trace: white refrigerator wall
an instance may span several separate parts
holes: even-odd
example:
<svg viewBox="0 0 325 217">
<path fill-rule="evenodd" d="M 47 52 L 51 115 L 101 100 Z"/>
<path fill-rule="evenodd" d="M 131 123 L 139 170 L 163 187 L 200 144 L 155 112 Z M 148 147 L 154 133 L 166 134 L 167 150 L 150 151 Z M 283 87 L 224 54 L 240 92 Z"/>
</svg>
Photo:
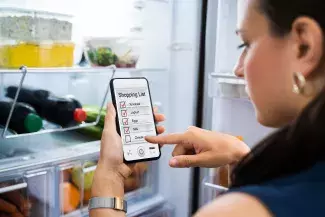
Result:
<svg viewBox="0 0 325 217">
<path fill-rule="evenodd" d="M 184 132 L 190 126 L 195 124 L 196 108 L 196 100 L 198 77 L 198 67 L 199 49 L 200 35 L 201 1 L 193 0 L 174 0 L 174 6 L 172 24 L 172 46 L 170 63 L 169 96 L 169 108 L 171 110 L 167 113 L 168 129 L 169 132 Z M 162 149 L 163 151 L 160 167 L 160 192 L 171 202 L 176 206 L 176 210 L 175 217 L 186 217 L 191 216 L 190 212 L 191 198 L 191 193 L 193 189 L 191 189 L 191 169 L 170 169 L 168 163 L 173 147 L 167 146 Z"/>
<path fill-rule="evenodd" d="M 251 147 L 255 145 L 260 140 L 271 132 L 271 129 L 261 126 L 256 120 L 254 109 L 252 103 L 246 100 L 237 99 L 215 98 L 213 101 L 213 111 L 214 111 L 212 119 L 213 119 L 212 130 L 228 133 L 235 136 L 242 136 L 246 144 Z"/>
</svg>

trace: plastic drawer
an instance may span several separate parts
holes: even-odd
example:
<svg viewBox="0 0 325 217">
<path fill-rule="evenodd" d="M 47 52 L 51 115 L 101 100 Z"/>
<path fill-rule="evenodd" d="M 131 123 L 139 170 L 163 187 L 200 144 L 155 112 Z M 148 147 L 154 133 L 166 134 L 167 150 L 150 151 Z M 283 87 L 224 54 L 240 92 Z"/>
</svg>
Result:
<svg viewBox="0 0 325 217">
<path fill-rule="evenodd" d="M 96 166 L 98 161 L 96 160 L 99 158 L 94 158 L 87 160 L 82 163 L 81 176 L 82 183 L 82 190 L 81 194 L 82 198 L 82 203 L 81 207 L 83 212 L 83 215 L 88 213 L 87 206 L 88 206 L 88 202 L 91 196 L 91 189 L 94 173 L 97 166 Z M 148 187 L 145 185 L 148 184 L 147 175 L 147 171 L 149 166 L 146 162 L 144 163 L 137 163 L 134 168 L 133 166 L 133 171 L 131 175 L 128 179 L 125 180 L 125 191 L 126 195 L 132 194 L 141 194 L 137 196 L 140 196 L 143 192 L 141 191 L 137 193 L 137 189 L 138 190 L 144 187 Z"/>
<path fill-rule="evenodd" d="M 87 214 L 88 213 L 88 209 L 87 208 L 89 200 L 91 196 L 91 190 L 94 174 L 95 171 L 97 166 L 98 161 L 97 158 L 92 158 L 94 159 L 87 160 L 83 162 L 82 167 L 82 173 L 80 170 L 82 177 L 82 205 L 83 215 Z"/>
<path fill-rule="evenodd" d="M 0 213 L 6 216 L 29 217 L 39 216 L 42 217 L 48 217 L 55 216 L 54 183 L 54 170 L 50 168 L 48 169 L 43 169 L 35 171 L 31 171 L 24 174 L 11 174 L 4 176 L 0 178 Z"/>
<path fill-rule="evenodd" d="M 60 196 L 60 212 L 61 216 L 69 216 L 74 217 L 83 216 L 88 214 L 87 205 L 91 195 L 91 189 L 93 178 L 94 173 L 97 166 L 97 156 L 88 160 L 83 160 L 66 164 L 59 166 L 60 188 L 59 192 Z"/>
<path fill-rule="evenodd" d="M 69 216 L 82 216 L 81 212 L 82 202 L 82 197 L 83 193 L 81 183 L 82 185 L 82 173 L 76 171 L 82 171 L 82 162 L 74 162 L 69 164 L 59 165 L 59 200 L 60 214 L 65 215 L 69 214 Z"/>
</svg>

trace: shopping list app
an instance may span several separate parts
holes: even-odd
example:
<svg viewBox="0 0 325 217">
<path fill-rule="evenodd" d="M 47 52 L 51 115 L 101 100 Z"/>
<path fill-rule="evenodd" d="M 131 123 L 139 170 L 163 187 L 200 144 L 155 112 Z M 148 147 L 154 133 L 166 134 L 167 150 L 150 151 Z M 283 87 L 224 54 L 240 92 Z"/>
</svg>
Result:
<svg viewBox="0 0 325 217">
<path fill-rule="evenodd" d="M 126 161 L 132 161 L 159 157 L 160 153 L 159 146 L 158 144 L 152 144 L 145 141 L 145 136 L 156 136 L 156 128 L 152 108 L 151 99 L 147 80 L 142 78 L 137 79 L 116 79 L 113 81 L 115 98 L 121 136 L 123 145 L 124 157 Z"/>
</svg>

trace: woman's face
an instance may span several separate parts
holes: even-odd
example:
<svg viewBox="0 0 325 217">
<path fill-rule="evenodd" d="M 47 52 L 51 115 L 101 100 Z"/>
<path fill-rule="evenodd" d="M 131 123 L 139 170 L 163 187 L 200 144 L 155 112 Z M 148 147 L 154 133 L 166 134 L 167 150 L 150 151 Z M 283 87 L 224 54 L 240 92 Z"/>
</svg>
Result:
<svg viewBox="0 0 325 217">
<path fill-rule="evenodd" d="M 244 77 L 247 82 L 247 91 L 254 105 L 258 121 L 265 126 L 275 127 L 279 127 L 286 124 L 294 119 L 299 113 L 297 95 L 293 93 L 293 74 L 296 70 L 292 60 L 296 58 L 296 53 L 293 51 L 290 37 L 277 37 L 272 35 L 269 26 L 268 19 L 258 10 L 258 0 L 238 0 L 238 22 L 237 27 L 239 36 L 242 40 L 245 46 L 241 46 L 243 50 L 241 55 L 235 68 L 235 72 L 237 76 Z"/>
</svg>

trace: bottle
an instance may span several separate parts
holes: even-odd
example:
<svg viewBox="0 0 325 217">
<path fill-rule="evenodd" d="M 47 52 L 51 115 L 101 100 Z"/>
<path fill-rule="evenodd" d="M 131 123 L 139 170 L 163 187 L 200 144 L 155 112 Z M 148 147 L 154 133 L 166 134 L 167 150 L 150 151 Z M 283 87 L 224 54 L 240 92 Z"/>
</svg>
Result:
<svg viewBox="0 0 325 217">
<path fill-rule="evenodd" d="M 31 106 L 24 103 L 17 103 L 15 106 L 9 125 L 9 128 L 13 130 L 19 134 L 36 132 L 42 129 L 43 125 L 42 120 L 36 113 L 36 112 Z M 13 102 L 1 101 L 0 102 L 0 124 L 4 126 L 6 124 Z"/>
<path fill-rule="evenodd" d="M 60 97 L 56 96 L 52 93 L 46 90 L 36 89 L 28 87 L 22 87 L 17 101 L 27 103 L 34 107 L 38 114 L 49 121 L 59 125 L 63 127 L 67 127 L 72 126 L 85 121 L 87 117 L 86 112 L 82 108 L 80 102 L 70 96 L 71 97 Z M 6 96 L 13 99 L 15 97 L 18 87 L 16 86 L 10 86 L 7 88 L 7 92 Z"/>
</svg>

